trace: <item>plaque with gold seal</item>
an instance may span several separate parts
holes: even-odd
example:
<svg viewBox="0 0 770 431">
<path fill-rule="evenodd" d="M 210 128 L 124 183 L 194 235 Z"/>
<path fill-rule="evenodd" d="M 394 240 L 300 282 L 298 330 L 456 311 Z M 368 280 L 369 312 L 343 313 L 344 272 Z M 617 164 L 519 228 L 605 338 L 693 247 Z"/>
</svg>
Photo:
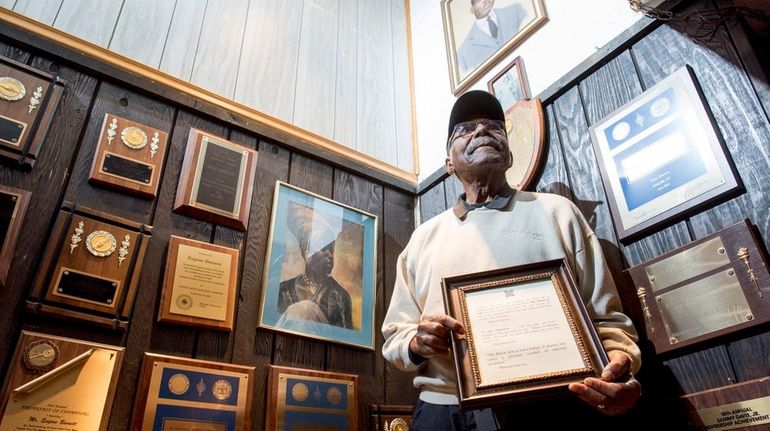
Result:
<svg viewBox="0 0 770 431">
<path fill-rule="evenodd" d="M 160 181 L 161 171 L 167 148 L 168 135 L 166 132 L 107 113 L 104 118 L 89 176 L 90 182 L 119 190 L 128 193 L 150 198 L 156 197 Z"/>
<path fill-rule="evenodd" d="M 23 330 L 5 380 L 0 416 L 0 429 L 5 430 L 77 431 L 82 430 L 106 430 L 125 348 L 33 332 Z"/>
<path fill-rule="evenodd" d="M 58 216 L 30 297 L 27 302 L 27 309 L 33 312 L 79 319 L 107 327 L 125 329 L 132 310 L 144 255 L 152 227 L 89 209 L 65 203 Z"/>
<path fill-rule="evenodd" d="M 0 57 L 0 156 L 26 168 L 31 168 L 36 161 L 64 88 L 64 82 L 58 77 L 5 57 Z"/>
<path fill-rule="evenodd" d="M 254 376 L 254 367 L 145 353 L 138 387 L 134 413 L 130 429 L 135 430 L 205 430 L 217 431 L 250 429 L 250 408 L 253 397 L 252 391 Z"/>
<path fill-rule="evenodd" d="M 21 227 L 29 204 L 31 193 L 27 191 L 15 188 L 0 185 L 0 286 L 3 286 L 9 273 L 15 252 L 17 241 L 22 232 Z"/>
</svg>

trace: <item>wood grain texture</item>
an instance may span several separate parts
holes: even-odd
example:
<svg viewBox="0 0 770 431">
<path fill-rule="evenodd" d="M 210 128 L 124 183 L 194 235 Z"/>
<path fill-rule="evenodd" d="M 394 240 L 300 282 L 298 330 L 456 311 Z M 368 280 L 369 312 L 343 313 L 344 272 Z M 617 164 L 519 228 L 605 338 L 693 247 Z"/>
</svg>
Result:
<svg viewBox="0 0 770 431">
<path fill-rule="evenodd" d="M 12 41 L 8 40 L 4 37 L 0 36 L 0 55 L 17 61 L 26 64 L 29 62 L 32 57 L 30 52 L 14 45 Z"/>
<path fill-rule="evenodd" d="M 414 162 L 414 147 L 417 143 L 413 141 L 413 119 L 411 107 L 412 94 L 409 65 L 409 58 L 407 32 L 407 13 L 405 0 L 390 0 L 391 10 L 390 21 L 391 25 L 393 85 L 394 92 L 395 136 L 396 159 L 394 165 L 408 171 L 412 171 L 417 168 Z"/>
<path fill-rule="evenodd" d="M 322 136 L 332 138 L 334 133 L 335 89 L 337 67 L 335 59 L 339 54 L 337 50 L 338 26 L 338 0 L 305 0 L 303 5 L 298 55 L 297 54 L 296 88 L 294 96 L 292 123 L 307 130 L 312 130 Z"/>
<path fill-rule="evenodd" d="M 207 7 L 208 0 L 187 0 L 181 1 L 177 0 L 164 46 L 158 69 L 188 82 L 191 77 L 205 14 Z"/>
<path fill-rule="evenodd" d="M 336 60 L 336 66 L 334 130 L 333 139 L 341 144 L 354 149 L 358 149 L 357 138 L 357 46 L 360 35 L 360 31 L 358 27 L 358 12 L 359 4 L 358 0 L 339 0 Z"/>
<path fill-rule="evenodd" d="M 190 82 L 220 95 L 230 98 L 234 97 L 240 54 L 243 46 L 246 18 L 249 8 L 249 0 L 233 0 L 231 1 L 214 1 L 208 2 L 193 66 Z"/>
<path fill-rule="evenodd" d="M 726 385 L 736 380 L 725 346 L 716 346 L 680 357 L 663 361 L 664 365 L 674 379 L 678 388 L 678 394 L 687 394 Z"/>
<path fill-rule="evenodd" d="M 19 0 L 13 5 L 13 1 L 9 1 L 13 6 L 14 11 L 33 19 L 48 25 L 52 25 L 59 11 L 62 4 L 62 0 Z"/>
<path fill-rule="evenodd" d="M 123 7 L 114 30 L 114 34 L 108 48 L 112 51 L 157 69 L 160 63 L 175 7 L 177 0 L 124 0 Z"/>
<path fill-rule="evenodd" d="M 102 47 L 108 46 L 124 0 L 108 0 L 93 2 L 86 0 L 64 0 L 53 23 L 53 27 L 65 32 Z"/>
<path fill-rule="evenodd" d="M 420 206 L 420 223 L 424 222 L 446 210 L 445 190 L 444 182 L 440 182 L 435 186 L 428 190 L 423 194 L 419 196 Z"/>
<path fill-rule="evenodd" d="M 736 376 L 737 381 L 741 382 L 770 375 L 770 364 L 767 360 L 770 355 L 770 333 L 766 332 L 753 335 L 750 334 L 736 341 L 728 343 L 727 347 Z"/>
<path fill-rule="evenodd" d="M 240 62 L 234 100 L 245 104 L 282 120 L 291 121 L 295 102 L 298 56 L 302 17 L 302 2 L 277 2 L 269 0 L 253 0 L 249 10 L 243 48 L 240 54 Z M 302 103 L 313 103 L 312 99 L 304 99 Z M 314 81 L 315 85 L 324 86 L 323 82 Z"/>
<path fill-rule="evenodd" d="M 536 191 L 557 194 L 572 200 L 573 198 L 565 165 L 564 157 L 565 158 L 558 131 L 552 105 L 544 106 L 547 130 L 546 134 L 547 138 L 541 173 L 535 188 Z"/>
</svg>

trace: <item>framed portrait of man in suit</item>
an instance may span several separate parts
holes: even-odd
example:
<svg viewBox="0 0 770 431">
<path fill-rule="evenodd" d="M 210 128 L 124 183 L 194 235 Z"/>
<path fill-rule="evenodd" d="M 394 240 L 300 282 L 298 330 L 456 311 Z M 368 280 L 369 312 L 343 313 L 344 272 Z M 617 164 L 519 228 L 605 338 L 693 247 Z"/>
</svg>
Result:
<svg viewBox="0 0 770 431">
<path fill-rule="evenodd" d="M 547 21 L 543 0 L 442 0 L 442 15 L 452 91 L 456 95 L 460 94 L 487 72 L 502 58 L 519 45 Z"/>
</svg>

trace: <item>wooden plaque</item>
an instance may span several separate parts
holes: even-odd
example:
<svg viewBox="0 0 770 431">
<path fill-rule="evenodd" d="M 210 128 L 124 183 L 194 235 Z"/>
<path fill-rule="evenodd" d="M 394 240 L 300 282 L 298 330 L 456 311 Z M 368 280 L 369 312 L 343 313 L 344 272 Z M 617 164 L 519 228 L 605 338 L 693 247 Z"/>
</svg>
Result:
<svg viewBox="0 0 770 431">
<path fill-rule="evenodd" d="M 672 411 L 686 411 L 686 417 L 682 418 L 681 423 L 669 423 L 678 429 L 709 430 L 754 429 L 767 429 L 770 423 L 770 376 L 686 395 L 673 400 L 667 404 Z M 671 414 L 672 419 L 678 415 Z"/>
<path fill-rule="evenodd" d="M 27 308 L 31 311 L 79 319 L 108 327 L 126 329 L 133 305 L 140 276 L 142 263 L 152 227 L 130 221 L 107 214 L 65 203 L 65 207 L 59 213 L 30 297 L 27 302 Z"/>
<path fill-rule="evenodd" d="M 25 331 L 21 335 L 5 381 L 0 418 L 0 429 L 7 430 L 37 429 L 76 430 L 106 430 L 125 348 Z"/>
<path fill-rule="evenodd" d="M 371 429 L 374 431 L 408 431 L 410 425 L 414 407 L 413 405 L 384 405 L 372 404 L 370 408 Z"/>
<path fill-rule="evenodd" d="M 122 191 L 146 197 L 155 197 L 159 186 L 163 162 L 166 152 L 168 134 L 160 130 L 124 119 L 108 113 L 105 116 L 89 176 L 91 182 L 115 188 Z"/>
<path fill-rule="evenodd" d="M 766 322 L 770 319 L 770 276 L 762 242 L 748 220 L 744 221 L 646 262 L 625 270 L 633 282 L 640 301 L 647 340 L 651 341 L 657 353 L 663 353 L 697 344 Z"/>
<path fill-rule="evenodd" d="M 64 89 L 64 82 L 57 76 L 48 74 L 26 65 L 4 57 L 0 57 L 0 156 L 24 167 L 31 168 L 35 163 Z"/>
<path fill-rule="evenodd" d="M 21 227 L 29 202 L 31 193 L 27 191 L 0 185 L 0 286 L 4 286 L 14 255 L 16 242 L 21 231 Z"/>
<path fill-rule="evenodd" d="M 250 413 L 253 397 L 254 367 L 145 353 L 137 393 L 137 397 L 130 430 L 200 430 L 245 431 L 250 429 Z"/>
<path fill-rule="evenodd" d="M 174 211 L 185 215 L 242 231 L 246 230 L 255 175 L 257 152 L 252 150 L 199 130 L 191 129 L 189 135 L 174 207 Z"/>
<path fill-rule="evenodd" d="M 158 321 L 198 326 L 213 329 L 231 331 L 233 327 L 238 276 L 239 250 L 171 235 L 170 240 Z"/>
</svg>

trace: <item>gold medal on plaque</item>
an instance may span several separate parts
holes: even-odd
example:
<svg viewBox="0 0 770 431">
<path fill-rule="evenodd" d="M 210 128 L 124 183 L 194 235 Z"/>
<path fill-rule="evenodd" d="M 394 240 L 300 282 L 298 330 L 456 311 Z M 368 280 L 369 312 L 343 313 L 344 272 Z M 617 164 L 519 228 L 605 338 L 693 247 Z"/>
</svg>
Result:
<svg viewBox="0 0 770 431">
<path fill-rule="evenodd" d="M 190 386 L 190 382 L 188 377 L 184 374 L 178 373 L 170 377 L 168 383 L 168 387 L 171 392 L 176 395 L 182 395 L 187 392 Z"/>
<path fill-rule="evenodd" d="M 141 129 L 137 127 L 130 126 L 123 129 L 120 136 L 123 143 L 129 148 L 137 150 L 144 148 L 147 144 L 148 138 L 145 132 Z"/>
<path fill-rule="evenodd" d="M 389 428 L 386 424 L 386 431 L 407 431 L 408 429 L 408 425 L 407 423 L 404 419 L 400 418 L 396 418 L 391 422 Z"/>
<path fill-rule="evenodd" d="M 91 254 L 98 257 L 105 257 L 110 255 L 115 251 L 117 244 L 115 237 L 110 232 L 99 230 L 90 233 L 86 239 L 86 247 Z"/>
<path fill-rule="evenodd" d="M 218 380 L 213 384 L 212 391 L 213 396 L 217 399 L 222 401 L 227 399 L 231 396 L 232 392 L 232 386 L 227 380 L 221 379 L 223 380 Z"/>
<path fill-rule="evenodd" d="M 293 398 L 298 401 L 301 402 L 305 401 L 308 397 L 309 393 L 309 390 L 306 384 L 300 382 L 292 386 L 291 393 Z"/>
<path fill-rule="evenodd" d="M 52 341 L 44 340 L 39 340 L 31 343 L 26 346 L 22 355 L 24 365 L 29 369 L 38 373 L 43 373 L 49 371 L 55 367 L 59 356 L 59 349 Z"/>
<path fill-rule="evenodd" d="M 0 77 L 0 98 L 1 98 L 7 101 L 15 101 L 19 100 L 24 97 L 26 93 L 26 89 L 23 83 L 15 78 L 9 77 Z"/>
</svg>

